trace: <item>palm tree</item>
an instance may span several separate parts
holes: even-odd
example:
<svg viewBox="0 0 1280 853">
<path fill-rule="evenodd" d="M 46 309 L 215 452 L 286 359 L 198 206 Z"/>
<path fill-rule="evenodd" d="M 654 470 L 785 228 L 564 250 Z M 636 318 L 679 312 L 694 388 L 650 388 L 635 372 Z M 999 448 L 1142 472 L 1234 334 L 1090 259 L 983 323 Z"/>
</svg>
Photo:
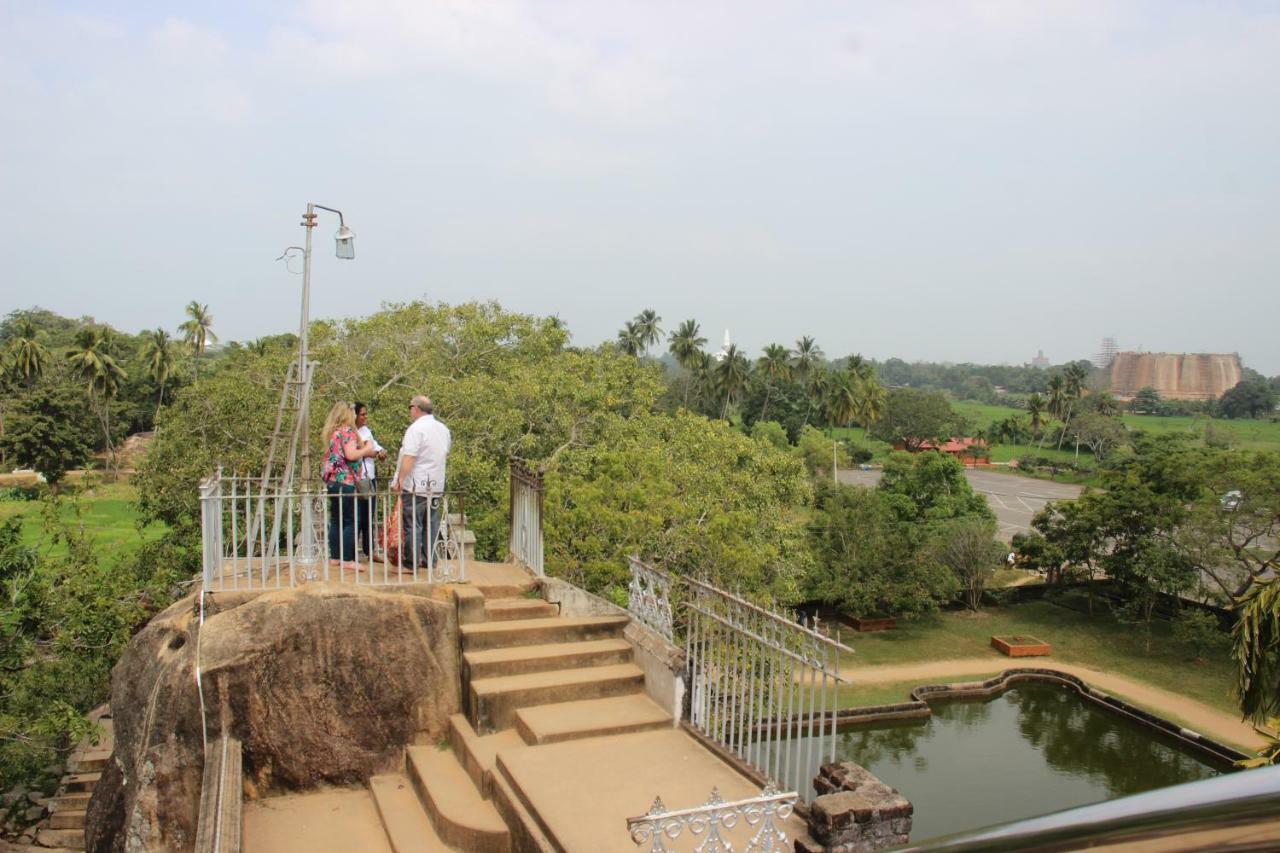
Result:
<svg viewBox="0 0 1280 853">
<path fill-rule="evenodd" d="M 691 355 L 689 363 L 690 379 L 689 388 L 693 391 L 695 398 L 700 404 L 700 409 L 705 409 L 705 403 L 714 396 L 716 382 L 714 370 L 716 363 L 710 355 L 704 351 L 698 350 Z"/>
<path fill-rule="evenodd" d="M 638 357 L 645 348 L 642 335 L 636 323 L 632 321 L 626 321 L 623 328 L 618 332 L 617 345 L 627 355 Z"/>
<path fill-rule="evenodd" d="M 1055 373 L 1048 381 L 1046 386 L 1047 394 L 1047 405 L 1049 413 L 1054 417 L 1063 420 L 1067 406 L 1066 382 L 1063 376 Z M 1043 446 L 1043 437 L 1039 445 Z"/>
<path fill-rule="evenodd" d="M 110 402 L 119 391 L 119 384 L 127 375 L 109 352 L 110 336 L 97 328 L 85 327 L 77 332 L 72 347 L 66 354 L 72 370 L 86 384 L 91 403 L 103 429 L 105 443 L 112 462 L 113 472 L 117 474 L 115 449 L 111 439 L 110 420 Z"/>
<path fill-rule="evenodd" d="M 179 326 L 179 331 L 183 333 L 185 342 L 191 347 L 194 358 L 195 372 L 195 380 L 198 384 L 198 370 L 199 360 L 203 355 L 208 343 L 217 342 L 218 338 L 212 331 L 213 318 L 208 309 L 208 305 L 202 305 L 194 300 L 187 305 L 185 309 L 189 319 Z"/>
<path fill-rule="evenodd" d="M 652 309 L 645 309 L 635 317 L 635 325 L 642 347 L 642 352 L 647 352 L 648 347 L 658 342 L 662 335 L 662 330 L 658 325 L 661 319 Z"/>
<path fill-rule="evenodd" d="M 1280 670 L 1280 580 L 1273 578 L 1256 579 L 1236 598 L 1237 618 L 1232 631 L 1233 649 L 1232 654 L 1237 666 L 1237 681 L 1235 690 L 1243 716 L 1258 724 L 1274 723 L 1280 716 L 1280 691 L 1277 687 L 1277 674 Z M 1273 740 L 1252 763 L 1280 763 L 1280 741 Z"/>
<path fill-rule="evenodd" d="M 848 359 L 846 366 L 846 370 L 854 376 L 861 380 L 866 380 L 874 377 L 875 373 L 875 368 L 859 354 L 855 354 Z"/>
<path fill-rule="evenodd" d="M 1044 421 L 1044 416 L 1047 404 L 1045 398 L 1038 393 L 1033 393 L 1028 396 L 1026 403 L 1026 408 L 1030 418 L 1030 423 L 1033 433 L 1038 433 L 1043 425 Z"/>
<path fill-rule="evenodd" d="M 166 385 L 175 367 L 177 355 L 177 346 L 165 330 L 158 328 L 148 333 L 144 343 L 143 354 L 150 377 L 159 384 L 156 414 L 157 420 L 162 404 Z"/>
<path fill-rule="evenodd" d="M 721 419 L 727 420 L 727 412 L 730 405 L 745 389 L 750 376 L 751 364 L 735 344 L 731 344 L 723 358 L 715 367 L 716 386 L 723 399 Z"/>
<path fill-rule="evenodd" d="M 861 378 L 849 371 L 839 371 L 831 376 L 825 407 L 829 423 L 832 427 L 847 426 L 855 420 L 862 407 L 863 384 Z"/>
<path fill-rule="evenodd" d="M 1066 413 L 1064 419 L 1064 426 L 1070 422 L 1075 402 L 1083 396 L 1085 390 L 1084 383 L 1088 375 L 1087 371 L 1078 361 L 1067 366 L 1063 378 L 1066 407 Z M 1066 433 L 1065 428 L 1059 438 L 1058 447 L 1059 451 Z"/>
<path fill-rule="evenodd" d="M 834 379 L 833 372 L 819 364 L 807 370 L 806 389 L 808 400 L 806 415 L 803 426 L 807 424 L 816 407 L 820 417 L 824 413 Z"/>
<path fill-rule="evenodd" d="M 794 374 L 800 380 L 806 379 L 809 373 L 819 362 L 822 357 L 822 352 L 812 337 L 804 336 L 797 341 L 793 362 Z"/>
<path fill-rule="evenodd" d="M 48 364 L 49 353 L 47 349 L 38 339 L 38 331 L 29 317 L 18 321 L 15 337 L 10 340 L 8 353 L 10 370 L 16 379 L 29 383 L 40 377 Z"/>
<path fill-rule="evenodd" d="M 773 386 L 775 382 L 788 379 L 791 373 L 791 350 L 777 343 L 766 346 L 763 355 L 757 360 L 757 371 L 764 376 L 766 383 L 766 396 L 759 419 L 765 420 Z"/>
<path fill-rule="evenodd" d="M 693 318 L 682 322 L 676 331 L 672 332 L 669 337 L 669 351 L 682 368 L 688 369 L 695 354 L 707 343 L 707 339 L 701 336 L 699 324 Z"/>
<path fill-rule="evenodd" d="M 882 419 L 887 409 L 887 394 L 883 385 L 879 383 L 873 372 L 871 376 L 862 380 L 861 408 L 856 415 L 856 419 L 864 429 L 869 430 L 872 425 Z"/>
<path fill-rule="evenodd" d="M 668 350 L 682 369 L 690 370 L 696 355 L 701 352 L 701 347 L 708 342 L 700 333 L 700 326 L 693 318 L 682 322 L 676 331 L 672 332 L 668 339 L 669 343 Z M 687 408 L 690 388 L 693 384 L 692 377 L 685 385 L 684 404 Z"/>
</svg>

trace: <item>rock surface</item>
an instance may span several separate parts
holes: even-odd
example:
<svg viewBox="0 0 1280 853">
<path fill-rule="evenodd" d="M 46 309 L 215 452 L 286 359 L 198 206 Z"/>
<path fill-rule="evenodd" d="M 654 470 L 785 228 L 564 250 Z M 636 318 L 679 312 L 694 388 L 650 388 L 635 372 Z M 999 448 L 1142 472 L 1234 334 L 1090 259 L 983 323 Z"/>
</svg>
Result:
<svg viewBox="0 0 1280 853">
<path fill-rule="evenodd" d="M 199 647 L 208 738 L 212 743 L 223 720 L 242 742 L 246 797 L 328 783 L 350 784 L 391 768 L 414 739 L 438 739 L 446 734 L 449 715 L 460 711 L 457 620 L 453 601 L 433 599 L 425 590 L 309 585 L 251 596 L 225 593 L 206 596 L 206 619 Z M 91 799 L 86 820 L 87 851 L 189 851 L 194 843 L 203 770 L 200 701 L 194 680 L 199 603 L 193 595 L 162 612 L 135 636 L 113 672 L 111 702 L 115 719 L 115 751 Z"/>
</svg>

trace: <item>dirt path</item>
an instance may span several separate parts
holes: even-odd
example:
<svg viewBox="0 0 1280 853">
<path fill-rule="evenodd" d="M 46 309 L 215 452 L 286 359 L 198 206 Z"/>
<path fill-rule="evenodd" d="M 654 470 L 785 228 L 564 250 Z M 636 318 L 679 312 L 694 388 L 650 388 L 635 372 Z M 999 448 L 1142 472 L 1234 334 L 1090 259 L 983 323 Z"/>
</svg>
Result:
<svg viewBox="0 0 1280 853">
<path fill-rule="evenodd" d="M 1093 686 L 1116 695 L 1183 724 L 1209 737 L 1234 745 L 1258 748 L 1267 742 L 1253 728 L 1236 717 L 1195 700 L 1131 679 L 1077 665 L 1040 659 L 1023 661 L 994 661 L 989 657 L 975 657 L 908 664 L 855 667 L 847 673 L 853 682 L 867 684 L 913 681 L 923 684 L 981 676 L 986 677 L 1020 665 L 1054 669 L 1077 676 Z"/>
</svg>

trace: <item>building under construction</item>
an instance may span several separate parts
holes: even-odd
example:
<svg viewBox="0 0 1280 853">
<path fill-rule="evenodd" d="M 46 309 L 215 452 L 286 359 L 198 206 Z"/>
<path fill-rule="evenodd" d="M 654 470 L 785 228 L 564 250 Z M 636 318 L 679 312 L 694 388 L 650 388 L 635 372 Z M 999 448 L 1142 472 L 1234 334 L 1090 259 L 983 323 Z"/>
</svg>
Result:
<svg viewBox="0 0 1280 853">
<path fill-rule="evenodd" d="M 1158 391 L 1162 398 L 1172 400 L 1203 400 L 1218 399 L 1227 390 L 1242 380 L 1242 367 L 1238 354 L 1162 353 L 1118 352 L 1110 362 L 1110 383 L 1112 394 L 1121 399 L 1132 398 L 1141 388 L 1150 387 Z"/>
</svg>

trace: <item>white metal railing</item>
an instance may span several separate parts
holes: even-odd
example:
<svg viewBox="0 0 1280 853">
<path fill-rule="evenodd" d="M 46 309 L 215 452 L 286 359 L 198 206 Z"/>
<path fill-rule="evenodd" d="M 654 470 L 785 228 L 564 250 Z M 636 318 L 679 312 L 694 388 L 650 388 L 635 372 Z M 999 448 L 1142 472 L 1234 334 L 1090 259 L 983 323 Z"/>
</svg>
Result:
<svg viewBox="0 0 1280 853">
<path fill-rule="evenodd" d="M 830 761 L 835 757 L 838 685 L 846 681 L 840 676 L 839 655 L 853 650 L 819 632 L 816 617 L 807 626 L 798 615 L 785 610 L 765 608 L 699 580 L 681 578 L 688 597 L 683 604 L 685 641 L 690 683 L 690 723 L 785 789 L 800 791 L 807 801 L 814 792 L 808 770 L 823 760 L 821 754 L 829 743 Z"/>
<path fill-rule="evenodd" d="M 791 849 L 788 839 L 780 824 L 792 814 L 798 795 L 793 791 L 784 793 L 771 784 L 766 786 L 758 797 L 730 802 L 724 800 L 717 789 L 713 789 L 707 803 L 693 808 L 668 810 L 660 798 L 656 798 L 647 814 L 626 819 L 631 839 L 637 845 L 645 848 L 646 853 L 669 853 L 675 849 L 671 844 L 677 841 L 687 832 L 691 841 L 698 841 L 697 850 L 701 853 L 728 853 L 735 850 L 730 835 L 740 822 L 755 830 L 743 847 L 744 853 L 780 853 Z"/>
<path fill-rule="evenodd" d="M 543 477 L 518 460 L 512 458 L 510 468 L 510 554 L 513 559 L 529 568 L 535 576 L 544 577 L 544 549 L 542 519 L 543 497 Z"/>
<path fill-rule="evenodd" d="M 463 535 L 466 522 L 464 494 L 457 492 L 436 493 L 427 483 L 403 493 L 389 489 L 361 494 L 328 494 L 324 484 L 288 484 L 281 479 L 222 474 L 221 470 L 201 483 L 202 572 L 205 591 L 245 590 L 286 587 L 314 581 L 375 585 L 466 581 L 466 551 Z"/>
<path fill-rule="evenodd" d="M 647 565 L 636 556 L 629 556 L 630 578 L 628 592 L 628 611 L 639 621 L 658 633 L 669 642 L 674 642 L 674 622 L 672 596 L 672 576 Z"/>
</svg>

